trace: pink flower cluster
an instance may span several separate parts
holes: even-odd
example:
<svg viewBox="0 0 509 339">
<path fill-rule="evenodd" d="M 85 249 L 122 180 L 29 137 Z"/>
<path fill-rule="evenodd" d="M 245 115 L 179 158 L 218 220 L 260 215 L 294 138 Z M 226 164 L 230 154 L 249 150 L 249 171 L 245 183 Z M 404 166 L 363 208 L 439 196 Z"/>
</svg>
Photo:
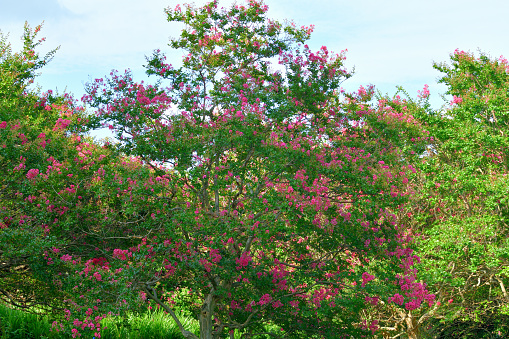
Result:
<svg viewBox="0 0 509 339">
<path fill-rule="evenodd" d="M 370 281 L 371 281 L 375 279 L 374 275 L 372 275 L 366 272 L 365 271 L 362 275 L 362 280 L 361 286 L 363 287 Z"/>
<path fill-rule="evenodd" d="M 30 180 L 32 180 L 36 178 L 39 174 L 39 170 L 37 169 L 30 169 L 27 174 L 26 177 Z"/>
<path fill-rule="evenodd" d="M 68 127 L 67 126 L 71 124 L 71 121 L 67 119 L 65 119 L 59 118 L 55 124 L 53 131 L 63 130 Z"/>
<path fill-rule="evenodd" d="M 453 100 L 451 101 L 451 105 L 456 104 L 460 104 L 463 100 L 462 98 L 455 95 L 453 95 Z"/>
<path fill-rule="evenodd" d="M 132 252 L 131 252 L 128 250 L 114 249 L 113 252 L 113 257 L 116 258 L 123 260 L 126 260 L 128 256 L 129 257 L 132 257 Z"/>
<path fill-rule="evenodd" d="M 430 94 L 429 87 L 426 83 L 421 93 L 420 89 L 418 92 L 418 98 L 424 99 L 428 98 Z"/>
</svg>

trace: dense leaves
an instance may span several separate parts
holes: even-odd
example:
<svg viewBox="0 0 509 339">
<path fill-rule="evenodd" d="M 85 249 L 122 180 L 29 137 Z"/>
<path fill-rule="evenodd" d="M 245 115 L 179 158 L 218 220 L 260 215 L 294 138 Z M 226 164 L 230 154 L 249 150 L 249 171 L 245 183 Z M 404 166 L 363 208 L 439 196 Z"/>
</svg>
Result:
<svg viewBox="0 0 509 339">
<path fill-rule="evenodd" d="M 465 321 L 472 321 L 482 328 L 488 323 L 496 323 L 494 319 L 507 313 L 508 302 L 506 288 L 508 281 L 507 269 L 509 250 L 507 240 L 508 213 L 506 200 L 508 195 L 507 164 L 507 114 L 509 77 L 507 60 L 501 58 L 493 60 L 482 53 L 477 59 L 473 54 L 456 50 L 451 56 L 451 65 L 437 63 L 434 67 L 445 74 L 439 81 L 449 86 L 446 93 L 454 96 L 450 104 L 444 111 L 419 117 L 429 124 L 431 133 L 435 138 L 431 145 L 432 153 L 420 167 L 422 175 L 420 180 L 422 184 L 421 207 L 416 212 L 425 235 L 420 247 L 427 273 L 423 277 L 438 289 L 439 300 L 446 305 L 440 312 L 447 319 L 461 318 Z"/>
</svg>

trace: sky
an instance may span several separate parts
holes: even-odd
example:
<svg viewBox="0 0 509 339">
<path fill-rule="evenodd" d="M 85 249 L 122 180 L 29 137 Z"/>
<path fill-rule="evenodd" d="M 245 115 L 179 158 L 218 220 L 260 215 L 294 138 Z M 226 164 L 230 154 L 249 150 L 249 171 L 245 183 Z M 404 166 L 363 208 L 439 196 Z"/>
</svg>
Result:
<svg viewBox="0 0 509 339">
<path fill-rule="evenodd" d="M 432 67 L 433 62 L 449 62 L 449 56 L 456 49 L 479 53 L 479 49 L 493 58 L 501 56 L 509 57 L 509 46 L 507 42 L 509 1 L 495 0 L 474 1 L 468 0 L 362 0 L 264 0 L 269 7 L 267 16 L 280 21 L 293 20 L 298 26 L 315 24 L 315 29 L 308 44 L 313 51 L 324 45 L 331 51 L 338 53 L 347 48 L 345 65 L 348 70 L 356 69 L 353 76 L 341 85 L 347 91 L 355 91 L 362 85 L 372 84 L 383 93 L 394 94 L 397 86 L 402 86 L 413 98 L 427 83 L 431 92 L 430 101 L 433 108 L 438 109 L 445 103 L 440 95 L 446 91 L 446 86 L 436 83 L 442 74 Z M 121 71 L 131 68 L 135 81 L 155 82 L 155 78 L 147 78 L 144 73 L 145 57 L 151 55 L 156 48 L 166 53 L 168 63 L 179 66 L 183 52 L 169 49 L 169 37 L 178 37 L 183 26 L 177 23 L 168 23 L 163 9 L 185 3 L 175 0 L 0 0 L 0 29 L 3 34 L 8 34 L 14 51 L 19 50 L 25 20 L 33 27 L 44 22 L 40 36 L 47 39 L 39 50 L 41 54 L 60 46 L 52 62 L 42 69 L 42 75 L 35 80 L 44 92 L 48 89 L 71 92 L 78 100 L 85 93 L 84 84 L 107 75 L 114 69 Z M 234 1 L 220 1 L 218 7 L 229 7 Z M 208 2 L 200 0 L 191 2 L 199 6 Z M 245 4 L 244 0 L 238 0 L 237 4 Z"/>
</svg>

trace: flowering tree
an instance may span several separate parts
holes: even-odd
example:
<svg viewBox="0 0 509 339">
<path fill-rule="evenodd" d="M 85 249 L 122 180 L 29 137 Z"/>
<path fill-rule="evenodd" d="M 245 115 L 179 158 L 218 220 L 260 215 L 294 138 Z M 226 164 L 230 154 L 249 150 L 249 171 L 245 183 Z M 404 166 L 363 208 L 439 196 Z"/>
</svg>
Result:
<svg viewBox="0 0 509 339">
<path fill-rule="evenodd" d="M 54 95 L 50 92 L 40 95 L 29 89 L 39 69 L 51 59 L 56 50 L 51 51 L 41 59 L 34 49 L 44 40 L 34 40 L 42 26 L 38 26 L 33 30 L 25 24 L 23 50 L 14 54 L 5 36 L 0 35 L 0 245 L 0 299 L 22 308 L 36 305 L 55 308 L 62 307 L 61 303 L 55 302 L 58 297 L 57 291 L 51 288 L 51 284 L 46 283 L 46 279 L 35 274 L 33 268 L 29 265 L 31 254 L 45 246 L 23 229 L 30 218 L 16 201 L 22 196 L 24 179 L 31 179 L 37 172 L 34 165 L 42 162 L 41 154 L 44 149 L 53 151 L 62 148 L 62 143 L 54 137 L 57 132 L 50 129 L 57 119 L 59 124 L 65 124 L 71 120 L 62 119 L 58 113 L 62 104 L 69 101 L 66 97 Z M 32 171 L 26 173 L 26 166 Z"/>
<path fill-rule="evenodd" d="M 435 68 L 444 74 L 440 81 L 448 86 L 447 94 L 452 95 L 452 102 L 442 111 L 421 111 L 416 116 L 421 122 L 427 124 L 433 138 L 429 154 L 424 162 L 415 166 L 419 168 L 420 178 L 417 182 L 422 193 L 413 197 L 417 199 L 413 206 L 415 218 L 413 226 L 425 236 L 418 249 L 425 267 L 422 275 L 437 292 L 438 300 L 442 305 L 435 318 L 448 320 L 451 328 L 441 325 L 444 332 L 451 330 L 450 336 L 460 328 L 466 333 L 467 329 L 478 338 L 486 327 L 506 326 L 507 302 L 508 266 L 507 227 L 508 153 L 507 149 L 509 141 L 507 137 L 509 72 L 507 60 L 501 57 L 497 60 L 482 54 L 477 58 L 472 53 L 456 50 L 451 56 L 451 64 L 434 64 Z"/>
<path fill-rule="evenodd" d="M 200 338 L 218 338 L 240 332 L 245 338 L 269 333 L 272 337 L 341 337 L 367 335 L 378 331 L 377 320 L 368 309 L 382 301 L 406 312 L 431 305 L 434 298 L 416 278 L 416 265 L 420 259 L 413 254 L 412 239 L 400 214 L 412 192 L 407 176 L 415 169 L 406 161 L 421 152 L 423 128 L 399 100 L 383 102 L 373 109 L 369 104 L 374 90 L 361 87 L 357 93 L 345 94 L 338 86 L 351 75 L 343 68 L 344 56 L 330 53 L 325 46 L 313 53 L 305 43 L 313 28 L 282 25 L 265 17 L 267 6 L 252 0 L 246 6 L 218 9 L 216 1 L 199 8 L 167 10 L 169 20 L 186 24 L 182 34 L 170 46 L 186 50 L 182 67 L 175 70 L 158 50 L 148 60 L 147 73 L 161 78 L 155 86 L 134 82 L 130 74 L 113 73 L 88 85 L 85 102 L 96 109 L 97 117 L 86 120 L 76 108 L 68 118 L 51 122 L 52 130 L 69 146 L 37 163 L 10 164 L 23 171 L 23 191 L 18 189 L 12 203 L 23 207 L 24 215 L 15 215 L 7 228 L 38 240 L 39 246 L 26 249 L 40 274 L 51 274 L 56 288 L 67 296 L 63 318 L 71 325 L 73 338 L 89 331 L 100 337 L 100 320 L 109 314 L 146 307 L 147 300 L 160 306 L 175 320 L 186 339 L 199 337 L 185 329 L 174 306 L 184 303 L 200 323 Z M 99 146 L 79 135 L 99 122 L 115 131 L 119 144 Z M 12 130 L 12 119 L 7 119 L 2 134 Z M 12 146 L 17 147 L 15 137 L 9 134 Z M 275 59 L 280 70 L 270 68 Z"/>
<path fill-rule="evenodd" d="M 81 138 L 88 131 L 84 124 L 93 127 L 94 123 L 68 94 L 59 95 L 49 91 L 41 93 L 30 88 L 39 69 L 49 62 L 56 49 L 41 58 L 34 49 L 45 39 L 35 40 L 41 26 L 32 29 L 26 24 L 24 35 L 24 45 L 22 51 L 13 53 L 5 37 L 0 40 L 0 292 L 0 300 L 30 312 L 35 307 L 62 313 L 65 309 L 64 301 L 71 296 L 65 289 L 61 280 L 73 272 L 63 264 L 71 257 L 68 253 L 86 257 L 97 257 L 96 252 L 91 253 L 90 248 L 95 249 L 93 231 L 96 224 L 95 217 L 105 210 L 115 208 L 115 200 L 98 197 L 94 194 L 94 177 L 106 163 L 111 163 L 118 171 L 131 169 L 136 166 L 129 160 L 120 159 L 106 147 L 98 147 L 91 139 Z M 102 263 L 95 258 L 94 264 Z M 110 236 L 114 237 L 116 232 L 111 232 Z M 76 195 L 78 189 L 82 195 Z"/>
<path fill-rule="evenodd" d="M 378 141 L 390 142 L 393 146 L 397 145 L 399 152 L 405 157 L 400 157 L 397 161 L 403 162 L 410 170 L 403 181 L 411 202 L 400 205 L 394 216 L 397 226 L 402 227 L 406 249 L 413 255 L 420 252 L 412 252 L 412 248 L 420 249 L 421 241 L 420 229 L 415 225 L 420 223 L 416 216 L 416 211 L 422 203 L 420 199 L 422 192 L 421 167 L 425 160 L 429 151 L 429 145 L 434 143 L 434 139 L 427 130 L 422 129 L 425 123 L 416 119 L 430 112 L 429 99 L 430 93 L 426 84 L 423 90 L 418 92 L 418 100 L 413 100 L 401 86 L 392 97 L 378 93 L 374 104 L 367 106 L 365 100 L 372 99 L 370 95 L 361 97 L 354 100 L 348 95 L 348 110 L 356 112 L 367 109 L 366 113 L 363 117 L 363 121 L 372 131 L 376 131 L 376 136 Z M 420 278 L 427 273 L 417 275 L 417 271 L 413 269 L 410 274 L 399 282 L 404 293 L 397 293 L 387 299 L 383 298 L 367 298 L 368 304 L 361 312 L 364 319 L 368 319 L 378 325 L 377 335 L 387 338 L 407 337 L 412 339 L 421 338 L 431 319 L 435 320 L 440 303 L 435 303 L 429 307 L 414 308 L 411 303 L 406 303 L 406 298 L 415 294 L 415 289 L 425 293 L 425 285 Z M 413 259 L 420 263 L 419 255 L 407 260 L 402 267 L 411 263 Z M 361 87 L 358 94 L 365 92 Z M 405 94 L 406 98 L 402 98 L 399 93 Z M 381 145 L 376 142 L 377 148 Z"/>
</svg>

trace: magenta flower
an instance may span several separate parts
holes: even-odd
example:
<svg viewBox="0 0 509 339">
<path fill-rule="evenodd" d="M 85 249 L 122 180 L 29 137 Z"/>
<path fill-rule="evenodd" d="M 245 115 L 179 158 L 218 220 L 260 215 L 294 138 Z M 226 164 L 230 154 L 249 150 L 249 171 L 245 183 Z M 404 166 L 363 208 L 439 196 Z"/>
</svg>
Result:
<svg viewBox="0 0 509 339">
<path fill-rule="evenodd" d="M 252 259 L 252 257 L 248 256 L 247 253 L 243 253 L 241 257 L 237 259 L 236 258 L 236 263 L 240 266 L 236 268 L 239 269 L 242 267 L 243 267 L 247 266 Z"/>
<path fill-rule="evenodd" d="M 59 118 L 56 122 L 54 127 L 53 130 L 53 131 L 62 130 L 66 128 L 67 128 L 68 125 L 71 124 L 71 121 L 67 119 L 65 119 Z"/>
<path fill-rule="evenodd" d="M 389 302 L 391 302 L 391 301 L 399 305 L 402 305 L 404 302 L 404 297 L 401 295 L 396 293 L 394 296 L 389 298 Z"/>
<path fill-rule="evenodd" d="M 123 260 L 127 260 L 126 255 L 129 251 L 128 250 L 114 249 L 113 253 L 113 257 Z"/>
<path fill-rule="evenodd" d="M 421 303 L 417 300 L 413 300 L 405 304 L 405 308 L 410 311 L 419 308 Z"/>
<path fill-rule="evenodd" d="M 282 301 L 277 300 L 276 302 L 272 303 L 272 307 L 276 309 L 284 305 L 280 302 Z"/>
<path fill-rule="evenodd" d="M 7 122 L 6 121 L 2 121 L 1 123 L 0 121 L 0 129 L 5 129 L 7 125 Z"/>
<path fill-rule="evenodd" d="M 272 297 L 268 294 L 264 294 L 260 299 L 258 303 L 260 305 L 264 305 L 270 303 L 272 301 Z"/>
<path fill-rule="evenodd" d="M 108 263 L 106 258 L 104 257 L 100 257 L 98 258 L 93 258 L 92 260 L 92 264 L 95 266 L 105 267 L 103 266 L 109 267 L 109 263 Z"/>
<path fill-rule="evenodd" d="M 39 174 L 39 170 L 37 169 L 30 169 L 27 174 L 26 177 L 31 180 L 36 178 Z"/>
<path fill-rule="evenodd" d="M 362 279 L 363 281 L 361 285 L 363 288 L 366 284 L 366 283 L 370 281 L 375 279 L 374 275 L 372 275 L 366 272 L 365 271 L 362 275 Z"/>
<path fill-rule="evenodd" d="M 430 93 L 429 90 L 429 86 L 426 84 L 423 89 L 421 93 L 421 91 L 418 91 L 419 95 L 418 93 L 418 98 L 420 98 L 424 99 L 428 97 L 429 97 Z"/>
</svg>

